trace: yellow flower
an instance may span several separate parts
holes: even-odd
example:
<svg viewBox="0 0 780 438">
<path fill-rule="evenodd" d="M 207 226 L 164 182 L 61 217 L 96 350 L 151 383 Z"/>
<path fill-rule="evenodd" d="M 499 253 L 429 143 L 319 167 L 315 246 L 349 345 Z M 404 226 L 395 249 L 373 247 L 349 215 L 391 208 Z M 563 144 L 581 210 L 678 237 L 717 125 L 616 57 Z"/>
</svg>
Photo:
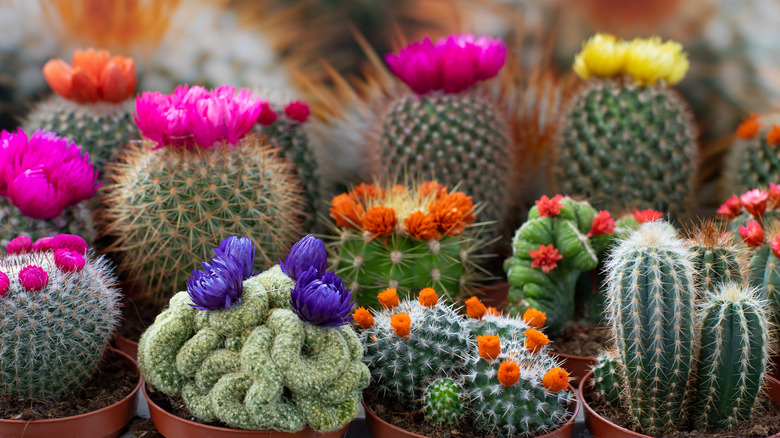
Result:
<svg viewBox="0 0 780 438">
<path fill-rule="evenodd" d="M 576 55 L 573 68 L 578 75 L 584 79 L 594 76 L 601 77 L 612 77 L 620 75 L 624 73 L 628 44 L 624 41 L 616 39 L 613 35 L 605 34 L 596 34 L 583 44 L 583 47 L 580 53 Z"/>
<path fill-rule="evenodd" d="M 630 44 L 626 58 L 625 68 L 627 73 L 631 75 L 637 83 L 644 85 L 653 84 L 663 79 L 669 84 L 673 85 L 681 81 L 685 75 L 689 65 L 686 55 L 682 50 L 682 45 L 673 41 L 661 42 L 660 38 L 655 37 L 648 39 L 634 39 Z"/>
</svg>

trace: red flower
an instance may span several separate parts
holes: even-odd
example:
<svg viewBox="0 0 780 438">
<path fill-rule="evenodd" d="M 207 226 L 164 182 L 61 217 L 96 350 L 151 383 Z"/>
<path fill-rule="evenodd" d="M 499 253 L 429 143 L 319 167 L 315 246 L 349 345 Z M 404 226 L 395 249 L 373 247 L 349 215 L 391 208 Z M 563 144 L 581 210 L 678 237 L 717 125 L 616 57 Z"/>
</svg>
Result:
<svg viewBox="0 0 780 438">
<path fill-rule="evenodd" d="M 756 220 L 752 220 L 747 222 L 746 226 L 740 226 L 738 231 L 745 244 L 751 247 L 755 247 L 759 246 L 763 243 L 765 235 L 764 236 L 764 231 L 760 224 Z"/>
<path fill-rule="evenodd" d="M 561 260 L 563 257 L 557 249 L 551 244 L 547 245 L 542 245 L 536 250 L 530 250 L 529 254 L 533 259 L 532 268 L 541 268 L 544 273 L 548 273 L 553 269 L 557 267 L 557 261 Z"/>
<path fill-rule="evenodd" d="M 768 130 L 767 137 L 767 142 L 772 145 L 774 145 L 780 143 L 780 126 L 776 125 L 772 125 L 771 129 Z"/>
<path fill-rule="evenodd" d="M 717 214 L 725 216 L 730 219 L 736 217 L 741 213 L 742 209 L 742 205 L 740 199 L 735 195 L 734 195 L 718 208 Z"/>
<path fill-rule="evenodd" d="M 760 128 L 760 124 L 758 120 L 758 116 L 755 114 L 750 114 L 749 116 L 744 118 L 742 124 L 738 127 L 737 132 L 737 137 L 744 139 L 748 139 L 752 138 L 759 132 Z"/>
<path fill-rule="evenodd" d="M 538 209 L 539 215 L 541 217 L 546 217 L 544 216 L 552 217 L 560 214 L 562 205 L 561 200 L 563 199 L 562 195 L 558 194 L 551 199 L 544 195 L 538 200 L 535 203 Z"/>
<path fill-rule="evenodd" d="M 633 217 L 636 221 L 640 223 L 640 224 L 648 222 L 652 222 L 660 219 L 663 217 L 663 213 L 652 209 L 648 209 L 640 211 L 635 209 L 633 212 Z"/>
<path fill-rule="evenodd" d="M 270 106 L 267 102 L 263 102 L 261 106 L 261 110 L 258 117 L 258 123 L 265 126 L 269 126 L 273 124 L 278 118 L 278 116 L 274 110 Z"/>
<path fill-rule="evenodd" d="M 780 258 L 780 233 L 775 236 L 775 238 L 771 243 L 771 249 L 775 257 Z"/>
<path fill-rule="evenodd" d="M 768 198 L 768 194 L 766 191 L 758 189 L 753 189 L 741 195 L 740 200 L 742 205 L 752 216 L 756 217 L 761 216 L 765 212 Z"/>
<path fill-rule="evenodd" d="M 304 123 L 307 119 L 310 114 L 310 109 L 306 102 L 301 100 L 297 100 L 289 103 L 284 109 L 285 114 L 291 119 L 299 123 Z"/>
<path fill-rule="evenodd" d="M 768 204 L 770 208 L 777 208 L 780 204 L 780 185 L 775 184 L 773 183 L 769 183 L 768 198 L 769 203 Z"/>
<path fill-rule="evenodd" d="M 588 237 L 604 234 L 609 234 L 613 233 L 616 225 L 614 219 L 610 215 L 609 211 L 602 210 L 595 216 L 593 220 L 592 227 L 588 234 Z"/>
</svg>

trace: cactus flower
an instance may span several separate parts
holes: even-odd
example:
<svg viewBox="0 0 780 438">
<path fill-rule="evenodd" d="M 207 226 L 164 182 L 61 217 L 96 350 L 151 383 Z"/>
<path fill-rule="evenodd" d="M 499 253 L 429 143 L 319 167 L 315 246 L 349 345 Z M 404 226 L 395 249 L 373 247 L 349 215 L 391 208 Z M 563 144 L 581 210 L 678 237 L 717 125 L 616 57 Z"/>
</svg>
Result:
<svg viewBox="0 0 780 438">
<path fill-rule="evenodd" d="M 741 213 L 742 209 L 742 205 L 740 199 L 735 194 L 717 209 L 717 214 L 724 216 L 729 219 L 736 217 Z"/>
<path fill-rule="evenodd" d="M 378 294 L 377 298 L 382 307 L 386 309 L 391 309 L 398 306 L 400 302 L 396 289 L 392 288 L 388 288 Z"/>
<path fill-rule="evenodd" d="M 220 242 L 217 249 L 223 253 L 236 259 L 242 264 L 242 278 L 245 280 L 252 276 L 253 272 L 255 256 L 255 248 L 252 240 L 244 236 L 239 237 L 235 236 L 230 236 Z"/>
<path fill-rule="evenodd" d="M 405 337 L 409 335 L 411 330 L 411 321 L 409 315 L 402 313 L 392 315 L 391 320 L 391 326 L 397 336 L 401 337 Z"/>
<path fill-rule="evenodd" d="M 286 256 L 285 262 L 280 261 L 280 266 L 283 272 L 294 280 L 298 280 L 300 276 L 313 267 L 319 273 L 317 278 L 320 278 L 325 272 L 327 268 L 327 253 L 323 241 L 309 234 L 294 244 Z"/>
<path fill-rule="evenodd" d="M 362 222 L 364 229 L 376 237 L 389 235 L 394 231 L 397 224 L 397 218 L 395 210 L 389 207 L 377 205 L 366 210 L 366 211 L 362 218 Z"/>
<path fill-rule="evenodd" d="M 563 199 L 562 195 L 556 195 L 552 198 L 548 198 L 545 194 L 539 200 L 535 201 L 540 217 L 553 217 L 559 215 L 561 211 L 561 208 L 563 205 L 561 201 Z"/>
<path fill-rule="evenodd" d="M 433 288 L 428 287 L 423 289 L 419 292 L 418 299 L 420 304 L 425 307 L 430 307 L 435 306 L 438 302 L 438 295 Z"/>
<path fill-rule="evenodd" d="M 314 325 L 322 327 L 335 327 L 351 323 L 351 310 L 354 304 L 351 293 L 344 285 L 342 280 L 331 271 L 319 272 L 313 265 L 305 272 L 300 274 L 291 293 L 291 304 L 300 319 Z"/>
<path fill-rule="evenodd" d="M 338 227 L 358 229 L 362 226 L 362 222 L 363 210 L 361 205 L 357 204 L 353 198 L 347 194 L 340 194 L 331 200 L 330 216 L 335 220 Z"/>
<path fill-rule="evenodd" d="M 771 145 L 775 145 L 779 143 L 780 143 L 780 126 L 773 124 L 771 128 L 768 130 L 767 135 L 767 142 Z"/>
<path fill-rule="evenodd" d="M 303 123 L 307 121 L 308 117 L 310 114 L 310 109 L 308 105 L 305 101 L 300 100 L 296 100 L 287 104 L 284 109 L 285 115 L 291 119 L 299 123 Z"/>
<path fill-rule="evenodd" d="M 487 311 L 485 306 L 476 296 L 472 296 L 472 297 L 465 301 L 467 316 L 473 319 L 480 319 L 486 315 Z"/>
<path fill-rule="evenodd" d="M 353 319 L 361 328 L 366 329 L 372 328 L 375 322 L 373 317 L 368 310 L 361 306 L 356 309 L 353 313 Z"/>
<path fill-rule="evenodd" d="M 759 246 L 763 243 L 765 236 L 764 231 L 762 227 L 758 222 L 754 220 L 750 220 L 744 225 L 739 227 L 738 231 L 745 244 L 751 247 L 755 247 Z"/>
<path fill-rule="evenodd" d="M 478 352 L 481 357 L 487 360 L 493 360 L 497 358 L 501 353 L 500 340 L 498 336 L 492 335 L 477 336 L 478 348 Z"/>
<path fill-rule="evenodd" d="M 633 218 L 640 224 L 657 221 L 663 217 L 663 213 L 652 209 L 640 210 L 635 209 L 633 212 Z"/>
<path fill-rule="evenodd" d="M 549 338 L 543 333 L 538 330 L 532 328 L 528 328 L 524 333 L 525 339 L 524 345 L 527 350 L 533 353 L 537 352 L 544 346 L 549 344 Z"/>
<path fill-rule="evenodd" d="M 47 62 L 43 68 L 43 74 L 47 82 L 54 92 L 65 98 L 81 103 L 92 103 L 100 101 L 119 103 L 131 97 L 135 92 L 137 81 L 134 59 L 121 56 L 111 57 L 108 51 L 89 48 L 85 51 L 75 50 L 71 65 L 61 59 L 54 59 Z"/>
<path fill-rule="evenodd" d="M 201 310 L 214 310 L 227 309 L 234 303 L 238 302 L 243 292 L 243 263 L 233 256 L 225 254 L 218 249 L 213 249 L 215 257 L 210 258 L 210 263 L 202 262 L 202 266 L 205 271 L 195 269 L 187 283 L 187 290 L 193 302 L 192 307 Z"/>
<path fill-rule="evenodd" d="M 583 44 L 581 52 L 576 55 L 573 67 L 577 75 L 584 79 L 588 79 L 592 76 L 603 77 L 612 77 L 618 75 L 624 71 L 629 44 L 627 42 L 618 40 L 612 35 L 599 33 L 591 37 Z"/>
<path fill-rule="evenodd" d="M 758 189 L 754 189 L 744 193 L 740 197 L 741 204 L 750 215 L 757 217 L 763 215 L 766 210 L 768 197 L 768 191 Z"/>
<path fill-rule="evenodd" d="M 544 376 L 542 380 L 542 385 L 550 391 L 553 392 L 557 392 L 565 389 L 569 386 L 570 375 L 567 371 L 559 367 L 555 367 L 548 371 Z"/>
<path fill-rule="evenodd" d="M 497 373 L 497 377 L 499 381 L 504 387 L 508 387 L 516 384 L 519 380 L 520 369 L 517 363 L 510 361 L 505 361 L 500 364 L 499 369 Z"/>
<path fill-rule="evenodd" d="M 372 200 L 380 200 L 386 197 L 385 191 L 381 188 L 373 184 L 368 184 L 362 183 L 349 192 L 349 196 L 353 198 L 356 202 L 364 204 Z"/>
<path fill-rule="evenodd" d="M 626 57 L 626 65 L 625 69 L 628 74 L 632 75 L 635 81 L 644 85 L 652 84 L 662 80 L 671 85 L 679 83 L 684 77 L 689 67 L 689 62 L 681 44 L 673 41 L 661 42 L 659 37 L 645 39 L 636 39 L 631 42 Z"/>
<path fill-rule="evenodd" d="M 533 268 L 541 268 L 542 272 L 546 274 L 558 266 L 557 262 L 561 260 L 564 256 L 551 244 L 547 245 L 540 245 L 538 249 L 529 250 L 529 255 L 533 260 L 531 266 Z"/>
<path fill-rule="evenodd" d="M 750 114 L 749 116 L 745 117 L 736 132 L 738 137 L 744 139 L 749 139 L 754 137 L 759 131 L 761 126 L 757 114 Z"/>
<path fill-rule="evenodd" d="M 0 271 L 0 296 L 4 296 L 6 294 L 10 287 L 10 280 L 8 276 L 3 272 Z"/>
<path fill-rule="evenodd" d="M 31 238 L 28 236 L 19 236 L 9 241 L 9 242 L 6 246 L 6 251 L 10 254 L 19 254 L 29 252 L 32 250 L 32 246 L 33 244 Z"/>
<path fill-rule="evenodd" d="M 37 240 L 33 243 L 32 250 L 36 252 L 43 252 L 48 251 L 53 249 L 54 237 L 44 237 Z"/>
<path fill-rule="evenodd" d="M 609 211 L 603 210 L 598 212 L 595 216 L 593 220 L 592 226 L 587 236 L 590 237 L 598 235 L 607 234 L 613 234 L 616 226 L 614 219 L 611 217 Z"/>
<path fill-rule="evenodd" d="M 440 233 L 449 236 L 459 235 L 464 232 L 464 228 L 476 220 L 474 213 L 475 208 L 471 197 L 462 192 L 453 192 L 445 195 L 435 201 L 429 205 L 429 212 L 437 226 Z"/>
<path fill-rule="evenodd" d="M 60 248 L 55 251 L 54 254 L 55 265 L 63 272 L 79 272 L 84 268 L 86 261 L 84 257 L 77 252 L 72 251 L 68 249 Z"/>
<path fill-rule="evenodd" d="M 261 109 L 258 118 L 258 123 L 264 126 L 269 126 L 273 124 L 278 118 L 278 114 L 273 110 L 267 102 L 263 102 L 261 105 Z"/>
<path fill-rule="evenodd" d="M 28 265 L 21 269 L 18 275 L 21 286 L 28 291 L 39 291 L 47 285 L 49 280 L 48 273 L 41 267 L 34 265 Z"/>
<path fill-rule="evenodd" d="M 49 245 L 51 249 L 66 249 L 79 254 L 86 254 L 89 248 L 85 240 L 79 236 L 68 234 L 59 234 L 52 239 L 48 245 Z"/>
<path fill-rule="evenodd" d="M 404 226 L 408 234 L 413 237 L 422 240 L 428 240 L 436 238 L 438 235 L 438 228 L 436 223 L 431 215 L 418 210 L 412 213 L 404 219 Z"/>
<path fill-rule="evenodd" d="M 529 308 L 523 313 L 522 317 L 523 321 L 530 326 L 538 329 L 543 327 L 546 321 L 546 314 L 543 312 L 533 308 Z"/>
</svg>

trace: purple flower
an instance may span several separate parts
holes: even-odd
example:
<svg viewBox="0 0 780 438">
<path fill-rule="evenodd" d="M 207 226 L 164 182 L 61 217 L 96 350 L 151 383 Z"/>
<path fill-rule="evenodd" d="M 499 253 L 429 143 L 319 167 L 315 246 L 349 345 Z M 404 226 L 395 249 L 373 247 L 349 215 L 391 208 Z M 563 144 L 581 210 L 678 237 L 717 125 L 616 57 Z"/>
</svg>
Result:
<svg viewBox="0 0 780 438">
<path fill-rule="evenodd" d="M 244 236 L 240 237 L 232 236 L 223 240 L 219 245 L 217 249 L 226 255 L 234 257 L 242 266 L 242 279 L 245 280 L 252 276 L 254 267 L 255 251 L 254 243 L 251 239 Z"/>
<path fill-rule="evenodd" d="M 280 266 L 283 272 L 294 280 L 298 280 L 300 275 L 306 272 L 312 267 L 322 276 L 325 272 L 327 268 L 327 254 L 324 243 L 319 239 L 309 234 L 293 245 L 286 257 L 285 262 L 280 261 Z"/>
<path fill-rule="evenodd" d="M 231 304 L 239 301 L 243 291 L 243 266 L 235 257 L 225 254 L 220 250 L 214 249 L 215 257 L 210 258 L 210 264 L 205 262 L 201 264 L 205 272 L 200 270 L 193 270 L 192 274 L 187 283 L 187 290 L 193 302 L 192 307 L 201 310 L 213 310 L 228 309 Z"/>
<path fill-rule="evenodd" d="M 300 319 L 313 325 L 324 327 L 335 327 L 351 323 L 351 312 L 353 305 L 352 296 L 350 292 L 344 285 L 342 280 L 331 271 L 326 271 L 322 276 L 313 266 L 306 271 L 301 273 L 291 293 L 291 304 Z"/>
</svg>

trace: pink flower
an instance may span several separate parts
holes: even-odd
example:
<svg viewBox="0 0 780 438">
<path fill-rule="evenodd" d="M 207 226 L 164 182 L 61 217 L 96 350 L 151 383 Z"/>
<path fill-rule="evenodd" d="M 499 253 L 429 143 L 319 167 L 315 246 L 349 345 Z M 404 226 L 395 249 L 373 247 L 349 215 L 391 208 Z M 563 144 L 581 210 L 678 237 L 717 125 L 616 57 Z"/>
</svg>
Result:
<svg viewBox="0 0 780 438">
<path fill-rule="evenodd" d="M 541 245 L 537 250 L 531 249 L 528 254 L 532 257 L 533 261 L 531 265 L 532 268 L 541 268 L 544 274 L 548 273 L 553 269 L 557 267 L 557 261 L 561 260 L 563 257 L 557 249 L 551 244 L 547 245 Z"/>
<path fill-rule="evenodd" d="M 297 100 L 289 103 L 284 109 L 285 114 L 291 119 L 299 123 L 303 123 L 307 121 L 308 117 L 310 114 L 310 109 L 307 103 L 301 100 Z"/>
<path fill-rule="evenodd" d="M 717 214 L 722 215 L 730 219 L 734 218 L 740 214 L 742 210 L 742 205 L 739 198 L 735 195 L 734 195 L 718 208 Z"/>
<path fill-rule="evenodd" d="M 780 185 L 775 184 L 770 182 L 768 193 L 768 204 L 770 208 L 777 208 L 780 204 Z"/>
<path fill-rule="evenodd" d="M 612 234 L 614 231 L 616 225 L 614 219 L 609 215 L 611 214 L 607 211 L 604 210 L 597 213 L 593 220 L 592 227 L 588 234 L 588 237 L 604 234 Z"/>
<path fill-rule="evenodd" d="M 8 276 L 4 273 L 0 271 L 0 296 L 4 296 L 6 294 L 10 287 L 10 280 Z"/>
<path fill-rule="evenodd" d="M 48 283 L 49 278 L 47 272 L 39 266 L 33 265 L 28 265 L 21 269 L 19 273 L 19 280 L 23 288 L 29 291 L 39 291 L 45 287 Z"/>
<path fill-rule="evenodd" d="M 428 37 L 421 42 L 415 42 L 400 51 L 398 55 L 392 54 L 386 55 L 385 59 L 391 72 L 405 83 L 416 93 L 420 95 L 443 88 L 441 54 Z"/>
<path fill-rule="evenodd" d="M 79 253 L 63 248 L 61 248 L 56 250 L 54 254 L 55 264 L 62 272 L 80 272 L 84 267 L 86 262 L 84 257 Z"/>
<path fill-rule="evenodd" d="M 741 195 L 740 200 L 742 205 L 748 213 L 755 217 L 763 215 L 766 209 L 769 194 L 766 191 L 758 189 L 753 189 Z"/>
<path fill-rule="evenodd" d="M 53 249 L 54 237 L 44 237 L 35 241 L 31 249 L 36 252 L 45 252 Z"/>
<path fill-rule="evenodd" d="M 636 221 L 640 223 L 640 224 L 648 222 L 652 222 L 660 219 L 663 217 L 663 213 L 652 209 L 648 209 L 640 211 L 635 209 L 633 212 L 633 217 Z"/>
<path fill-rule="evenodd" d="M 6 251 L 10 254 L 18 254 L 25 253 L 31 251 L 32 247 L 32 239 L 28 236 L 19 236 L 9 241 L 6 247 Z"/>
<path fill-rule="evenodd" d="M 763 243 L 765 235 L 762 227 L 756 220 L 751 220 L 746 223 L 746 226 L 739 226 L 738 231 L 745 244 L 751 247 L 755 247 L 759 246 Z"/>
<path fill-rule="evenodd" d="M 65 207 L 68 200 L 67 194 L 49 181 L 40 165 L 33 169 L 29 169 L 15 178 L 9 188 L 8 195 L 11 201 L 24 215 L 40 219 L 53 219 L 60 215 Z"/>
<path fill-rule="evenodd" d="M 551 199 L 544 194 L 539 200 L 535 201 L 540 217 L 552 217 L 560 214 L 561 210 L 562 204 L 561 200 L 563 199 L 562 195 L 558 194 Z"/>
<path fill-rule="evenodd" d="M 50 244 L 51 249 L 65 249 L 80 254 L 85 254 L 88 250 L 88 246 L 84 239 L 77 235 L 65 234 L 59 234 L 53 238 Z"/>
<path fill-rule="evenodd" d="M 258 123 L 265 126 L 269 126 L 273 124 L 278 118 L 278 116 L 274 110 L 270 106 L 267 102 L 263 102 L 261 106 L 261 110 L 258 119 Z"/>
<path fill-rule="evenodd" d="M 775 239 L 771 242 L 770 246 L 773 253 L 775 257 L 780 258 L 780 234 L 779 232 L 776 236 L 775 234 Z"/>
</svg>

